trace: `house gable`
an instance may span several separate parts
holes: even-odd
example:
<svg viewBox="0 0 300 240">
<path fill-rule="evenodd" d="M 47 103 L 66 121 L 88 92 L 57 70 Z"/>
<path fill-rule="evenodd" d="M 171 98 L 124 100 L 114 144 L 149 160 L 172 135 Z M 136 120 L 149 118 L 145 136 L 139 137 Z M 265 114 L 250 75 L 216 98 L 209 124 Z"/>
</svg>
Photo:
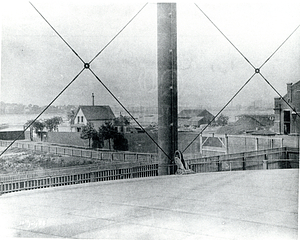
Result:
<svg viewBox="0 0 300 240">
<path fill-rule="evenodd" d="M 86 125 L 87 124 L 87 120 L 81 108 L 79 108 L 75 116 L 74 121 L 75 124 L 82 124 Z"/>
</svg>

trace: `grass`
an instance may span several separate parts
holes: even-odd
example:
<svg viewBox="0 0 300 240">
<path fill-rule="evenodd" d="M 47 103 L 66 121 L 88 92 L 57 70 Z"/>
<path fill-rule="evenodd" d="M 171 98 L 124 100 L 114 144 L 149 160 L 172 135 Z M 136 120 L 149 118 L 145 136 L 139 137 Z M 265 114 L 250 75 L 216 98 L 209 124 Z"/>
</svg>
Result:
<svg viewBox="0 0 300 240">
<path fill-rule="evenodd" d="M 47 153 L 25 149 L 15 148 L 11 148 L 5 152 L 0 159 L 0 174 L 9 174 L 18 173 L 35 170 L 39 170 L 56 168 L 63 167 L 76 166 L 97 163 L 98 161 L 96 160 L 85 158 L 70 156 L 63 155 L 51 153 Z"/>
</svg>

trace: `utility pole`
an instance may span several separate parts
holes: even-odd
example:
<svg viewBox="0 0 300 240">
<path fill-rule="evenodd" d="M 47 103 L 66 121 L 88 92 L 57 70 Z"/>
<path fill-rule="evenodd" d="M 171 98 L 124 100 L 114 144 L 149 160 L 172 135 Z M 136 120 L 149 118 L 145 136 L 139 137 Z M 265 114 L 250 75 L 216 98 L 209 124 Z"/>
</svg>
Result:
<svg viewBox="0 0 300 240">
<path fill-rule="evenodd" d="M 177 82 L 177 32 L 176 9 L 176 3 L 157 3 L 157 54 L 158 76 L 158 144 L 164 151 L 164 152 L 159 149 L 158 157 L 160 162 L 159 175 L 169 174 L 167 165 L 173 160 L 175 151 L 178 149 L 178 122 L 177 117 L 178 113 Z"/>
</svg>

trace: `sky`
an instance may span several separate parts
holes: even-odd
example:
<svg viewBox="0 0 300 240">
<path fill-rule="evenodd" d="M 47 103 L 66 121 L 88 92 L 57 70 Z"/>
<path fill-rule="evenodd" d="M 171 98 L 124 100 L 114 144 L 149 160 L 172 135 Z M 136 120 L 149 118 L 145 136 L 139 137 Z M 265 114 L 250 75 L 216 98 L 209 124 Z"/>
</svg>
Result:
<svg viewBox="0 0 300 240">
<path fill-rule="evenodd" d="M 297 27 L 300 23 L 300 0 L 271 1 L 269 0 L 221 1 L 204 0 L 192 2 L 177 2 L 177 20 L 178 104 L 184 106 L 222 107 L 253 74 L 254 70 L 244 58 L 224 37 L 203 14 L 199 9 L 200 7 L 245 57 L 257 68 L 263 64 Z M 7 1 L 1 5 L 1 89 L 0 101 L 15 103 L 46 105 L 52 101 L 56 96 L 83 68 L 83 64 L 64 42 L 56 34 L 35 10 L 28 1 Z M 91 68 L 124 106 L 157 106 L 157 69 L 156 2 L 149 2 L 131 23 L 105 49 L 91 64 Z M 33 0 L 31 2 L 85 62 L 89 62 L 126 24 L 146 3 L 141 1 L 129 2 L 111 1 L 63 1 Z M 286 83 L 290 82 L 294 83 L 300 80 L 300 28 L 282 45 L 282 46 L 261 69 L 261 73 L 282 95 L 286 94 Z M 92 74 L 88 70 L 84 70 L 65 92 L 55 101 L 53 105 L 86 105 L 92 102 L 91 94 L 95 93 L 95 105 L 118 105 L 115 101 Z M 233 101 L 233 105 L 247 105 L 254 101 L 271 103 L 277 95 L 257 73 L 249 83 Z"/>
</svg>

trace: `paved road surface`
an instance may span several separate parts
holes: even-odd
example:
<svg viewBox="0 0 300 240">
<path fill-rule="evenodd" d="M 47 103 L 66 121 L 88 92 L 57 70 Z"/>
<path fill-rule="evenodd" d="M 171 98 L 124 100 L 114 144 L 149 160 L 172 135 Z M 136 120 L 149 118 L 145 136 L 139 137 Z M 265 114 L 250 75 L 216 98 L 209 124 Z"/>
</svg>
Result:
<svg viewBox="0 0 300 240">
<path fill-rule="evenodd" d="M 166 176 L 85 184 L 33 190 L 0 195 L 0 240 L 4 237 L 55 238 L 135 239 L 187 239 L 203 239 L 207 240 L 214 239 L 297 239 L 298 225 L 298 193 L 299 173 L 297 168 L 287 170 L 268 170 L 208 173 L 179 176 Z"/>
</svg>

